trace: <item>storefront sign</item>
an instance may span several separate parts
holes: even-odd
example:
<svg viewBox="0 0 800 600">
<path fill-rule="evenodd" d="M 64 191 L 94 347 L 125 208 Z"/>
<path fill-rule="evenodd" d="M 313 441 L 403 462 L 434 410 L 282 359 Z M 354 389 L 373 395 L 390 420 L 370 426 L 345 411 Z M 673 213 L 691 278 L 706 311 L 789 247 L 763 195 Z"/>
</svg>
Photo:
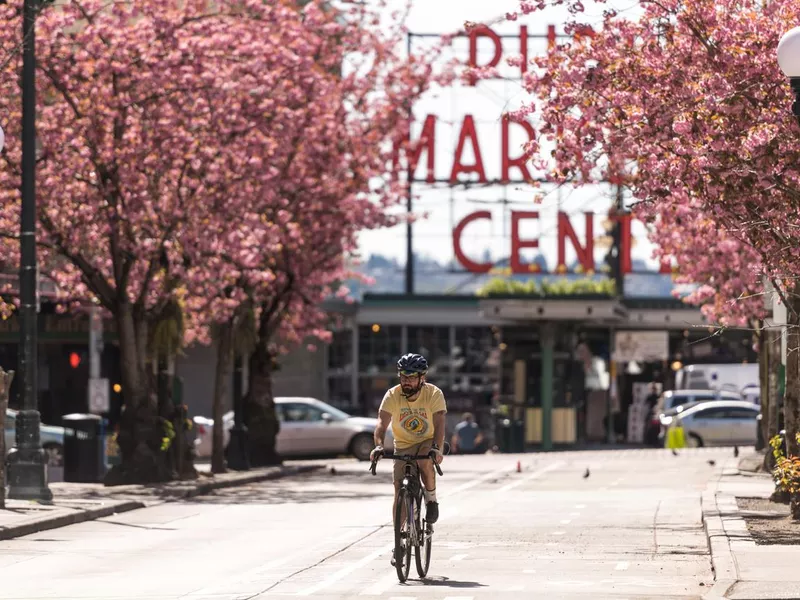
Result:
<svg viewBox="0 0 800 600">
<path fill-rule="evenodd" d="M 669 336 L 667 331 L 620 331 L 615 333 L 615 346 L 612 359 L 617 362 L 638 362 L 661 361 L 667 360 L 669 356 Z"/>
</svg>

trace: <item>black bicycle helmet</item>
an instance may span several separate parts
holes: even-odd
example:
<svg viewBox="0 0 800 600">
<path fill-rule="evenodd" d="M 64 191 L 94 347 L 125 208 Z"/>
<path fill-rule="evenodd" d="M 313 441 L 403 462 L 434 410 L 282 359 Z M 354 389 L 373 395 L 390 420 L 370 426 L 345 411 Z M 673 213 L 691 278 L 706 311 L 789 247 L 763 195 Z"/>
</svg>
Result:
<svg viewBox="0 0 800 600">
<path fill-rule="evenodd" d="M 397 368 L 398 372 L 408 372 L 422 374 L 426 374 L 428 370 L 428 362 L 423 355 L 412 353 L 407 353 L 400 358 L 397 363 Z"/>
</svg>

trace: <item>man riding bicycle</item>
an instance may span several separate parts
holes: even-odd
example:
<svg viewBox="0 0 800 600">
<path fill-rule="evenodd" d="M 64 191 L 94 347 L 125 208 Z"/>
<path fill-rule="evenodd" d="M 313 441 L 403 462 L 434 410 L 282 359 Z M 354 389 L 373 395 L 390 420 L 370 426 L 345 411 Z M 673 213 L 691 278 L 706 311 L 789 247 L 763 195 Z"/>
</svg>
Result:
<svg viewBox="0 0 800 600">
<path fill-rule="evenodd" d="M 425 380 L 428 369 L 428 362 L 422 355 L 409 353 L 399 358 L 397 366 L 400 383 L 387 391 L 379 407 L 379 422 L 374 433 L 375 448 L 370 455 L 372 460 L 378 460 L 383 454 L 383 446 L 387 429 L 391 421 L 395 454 L 426 456 L 434 451 L 437 464 L 441 464 L 443 457 L 441 449 L 444 445 L 446 405 L 442 391 Z M 435 523 L 439 517 L 434 466 L 430 460 L 418 462 L 418 468 L 423 482 L 426 507 L 426 518 L 429 523 Z M 393 473 L 395 495 L 392 513 L 394 519 L 398 492 L 403 478 L 403 463 L 395 462 Z"/>
</svg>

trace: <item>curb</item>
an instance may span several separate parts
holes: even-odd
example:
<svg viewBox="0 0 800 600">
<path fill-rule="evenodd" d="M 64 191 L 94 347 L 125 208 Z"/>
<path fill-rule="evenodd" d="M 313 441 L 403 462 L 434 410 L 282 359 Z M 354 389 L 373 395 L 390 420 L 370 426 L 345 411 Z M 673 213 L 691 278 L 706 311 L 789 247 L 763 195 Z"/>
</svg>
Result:
<svg viewBox="0 0 800 600">
<path fill-rule="evenodd" d="M 731 461 L 727 461 L 722 467 L 717 478 L 709 482 L 701 497 L 701 513 L 710 553 L 715 582 L 710 591 L 702 596 L 703 600 L 724 598 L 741 579 L 736 559 L 731 546 L 731 538 L 749 534 L 734 495 L 718 491 L 722 476 L 741 474 L 736 460 L 736 466 L 731 465 Z"/>
<path fill-rule="evenodd" d="M 704 527 L 711 556 L 712 569 L 715 582 L 711 590 L 703 596 L 703 600 L 725 598 L 728 591 L 734 586 L 738 579 L 738 571 L 735 559 L 730 546 L 730 542 L 721 515 L 716 490 L 718 482 L 713 482 L 702 494 L 702 512 Z"/>
<path fill-rule="evenodd" d="M 39 532 L 58 528 L 111 516 L 115 514 L 127 512 L 145 507 L 144 503 L 137 501 L 117 501 L 105 506 L 83 510 L 79 509 L 75 512 L 43 518 L 35 518 L 26 523 L 0 528 L 0 540 L 7 540 Z"/>
<path fill-rule="evenodd" d="M 701 513 L 703 517 L 703 528 L 711 557 L 711 569 L 714 574 L 714 586 L 704 595 L 702 600 L 724 598 L 739 579 L 739 570 L 736 564 L 736 558 L 733 554 L 728 528 L 722 517 L 723 513 L 720 506 L 722 504 L 729 514 L 738 512 L 736 498 L 719 492 L 719 485 L 724 475 L 734 475 L 738 473 L 738 460 L 727 460 L 719 470 L 719 476 L 709 482 L 701 497 Z M 746 527 L 742 519 L 742 526 Z"/>
</svg>

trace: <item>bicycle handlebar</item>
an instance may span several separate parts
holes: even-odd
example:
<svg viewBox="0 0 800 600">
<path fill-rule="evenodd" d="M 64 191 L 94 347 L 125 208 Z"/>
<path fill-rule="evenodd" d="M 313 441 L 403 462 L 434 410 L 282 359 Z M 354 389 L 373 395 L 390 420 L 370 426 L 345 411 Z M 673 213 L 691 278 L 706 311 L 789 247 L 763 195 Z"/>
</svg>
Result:
<svg viewBox="0 0 800 600">
<path fill-rule="evenodd" d="M 441 476 L 443 476 L 443 472 L 439 464 L 434 459 L 436 453 L 432 449 L 428 455 L 423 456 L 405 455 L 400 455 L 390 454 L 385 451 L 380 456 L 394 460 L 409 462 L 423 460 L 430 460 L 432 461 L 437 472 Z M 377 464 L 378 460 L 373 460 L 369 469 L 373 475 L 376 475 Z"/>
</svg>

